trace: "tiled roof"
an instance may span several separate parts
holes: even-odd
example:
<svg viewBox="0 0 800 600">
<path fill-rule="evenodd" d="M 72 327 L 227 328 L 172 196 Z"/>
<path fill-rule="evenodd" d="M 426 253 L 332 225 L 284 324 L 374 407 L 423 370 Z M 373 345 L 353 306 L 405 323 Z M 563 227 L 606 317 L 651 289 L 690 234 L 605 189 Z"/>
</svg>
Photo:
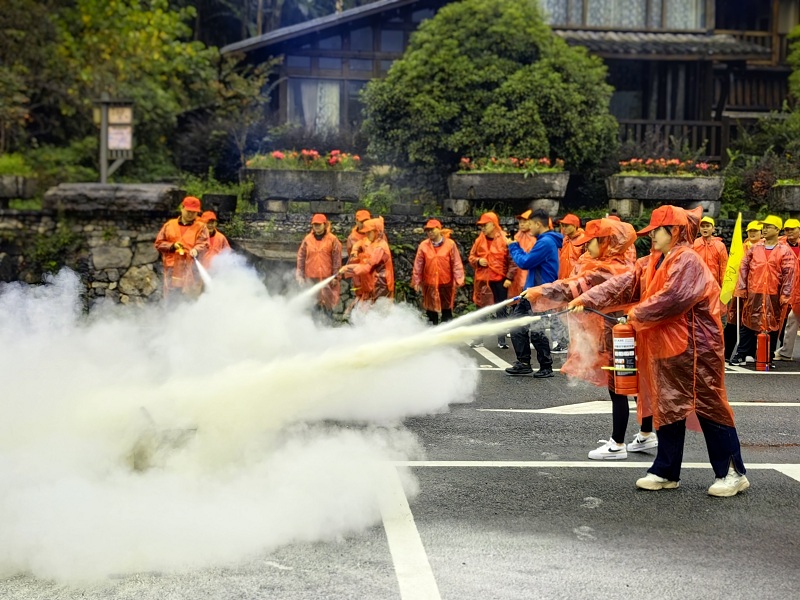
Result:
<svg viewBox="0 0 800 600">
<path fill-rule="evenodd" d="M 633 32 L 571 30 L 555 30 L 556 34 L 572 45 L 586 46 L 591 52 L 607 56 L 628 55 L 641 55 L 643 59 L 650 55 L 694 56 L 721 59 L 747 59 L 768 57 L 771 50 L 758 45 L 739 40 L 730 35 L 716 34 Z"/>
</svg>

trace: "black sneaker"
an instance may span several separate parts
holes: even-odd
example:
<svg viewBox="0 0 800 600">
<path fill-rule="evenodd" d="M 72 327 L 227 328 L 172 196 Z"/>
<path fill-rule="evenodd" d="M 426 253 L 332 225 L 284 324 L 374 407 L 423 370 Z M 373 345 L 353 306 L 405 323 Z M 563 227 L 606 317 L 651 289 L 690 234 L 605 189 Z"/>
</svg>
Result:
<svg viewBox="0 0 800 600">
<path fill-rule="evenodd" d="M 501 349 L 509 349 L 509 348 L 508 344 L 503 341 L 498 341 L 498 348 Z"/>
<path fill-rule="evenodd" d="M 554 374 L 552 368 L 541 368 L 532 376 L 535 378 L 547 378 L 554 377 Z"/>
<path fill-rule="evenodd" d="M 513 375 L 522 375 L 529 374 L 533 372 L 533 370 L 530 364 L 517 361 L 513 366 L 505 369 L 506 373 Z"/>
<path fill-rule="evenodd" d="M 743 366 L 747 363 L 745 357 L 741 356 L 735 356 L 730 359 L 729 364 L 733 366 Z"/>
<path fill-rule="evenodd" d="M 557 354 L 568 353 L 568 346 L 560 342 L 555 342 L 552 347 L 551 353 Z"/>
</svg>

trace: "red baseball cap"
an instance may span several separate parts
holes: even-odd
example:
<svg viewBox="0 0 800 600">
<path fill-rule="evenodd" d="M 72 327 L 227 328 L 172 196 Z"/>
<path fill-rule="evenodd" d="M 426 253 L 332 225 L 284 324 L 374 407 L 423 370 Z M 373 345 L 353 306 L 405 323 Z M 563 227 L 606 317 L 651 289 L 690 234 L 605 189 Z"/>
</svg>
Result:
<svg viewBox="0 0 800 600">
<path fill-rule="evenodd" d="M 567 214 L 556 222 L 560 224 L 562 223 L 568 225 L 572 225 L 576 227 L 580 227 L 581 223 L 579 217 L 573 214 Z"/>
<path fill-rule="evenodd" d="M 182 207 L 187 210 L 197 212 L 201 212 L 201 201 L 197 198 L 192 196 L 188 196 L 183 199 L 182 203 Z"/>
<path fill-rule="evenodd" d="M 424 229 L 426 229 L 424 230 L 437 228 L 441 229 L 442 225 L 440 221 L 435 219 L 431 219 L 425 224 Z"/>
<path fill-rule="evenodd" d="M 667 227 L 677 225 L 688 226 L 688 220 L 686 212 L 684 209 L 670 205 L 662 205 L 653 211 L 651 217 L 650 224 L 638 232 L 637 235 L 644 235 L 662 226 Z"/>
<path fill-rule="evenodd" d="M 323 224 L 327 223 L 327 219 L 325 215 L 324 214 L 316 213 L 318 214 L 314 214 L 311 220 L 311 224 Z"/>
</svg>

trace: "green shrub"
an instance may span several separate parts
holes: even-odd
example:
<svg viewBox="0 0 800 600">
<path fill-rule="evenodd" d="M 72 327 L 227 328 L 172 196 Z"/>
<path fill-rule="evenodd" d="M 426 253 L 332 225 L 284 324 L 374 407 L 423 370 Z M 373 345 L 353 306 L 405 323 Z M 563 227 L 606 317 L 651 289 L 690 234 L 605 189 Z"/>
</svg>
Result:
<svg viewBox="0 0 800 600">
<path fill-rule="evenodd" d="M 28 177 L 33 175 L 34 171 L 28 163 L 23 155 L 16 153 L 9 154 L 0 154 L 0 175 L 10 175 Z"/>
<path fill-rule="evenodd" d="M 385 79 L 370 82 L 363 93 L 366 120 L 363 126 L 370 139 L 369 154 L 397 164 L 433 165 L 453 171 L 461 157 L 518 156 L 546 156 L 552 160 L 563 159 L 568 169 L 591 170 L 617 147 L 617 123 L 608 111 L 612 88 L 605 82 L 606 68 L 599 58 L 590 56 L 584 48 L 571 47 L 554 35 L 546 24 L 537 3 L 529 0 L 465 0 L 444 6 L 434 18 L 424 22 L 413 36 L 403 58 L 395 62 Z"/>
</svg>

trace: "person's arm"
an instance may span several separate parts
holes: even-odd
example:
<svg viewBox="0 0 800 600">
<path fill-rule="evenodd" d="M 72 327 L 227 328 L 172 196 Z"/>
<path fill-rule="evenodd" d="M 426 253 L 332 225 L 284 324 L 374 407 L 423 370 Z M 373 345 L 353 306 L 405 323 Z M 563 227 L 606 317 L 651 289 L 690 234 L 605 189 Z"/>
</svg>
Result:
<svg viewBox="0 0 800 600">
<path fill-rule="evenodd" d="M 638 300 L 640 293 L 640 281 L 644 270 L 653 256 L 648 256 L 637 261 L 633 270 L 617 275 L 583 293 L 569 303 L 570 308 L 581 306 L 596 309 L 600 309 L 629 304 Z"/>
<path fill-rule="evenodd" d="M 743 298 L 747 298 L 747 288 L 750 266 L 754 250 L 754 246 L 748 250 L 743 258 L 739 268 L 739 272 L 734 296 Z"/>
<path fill-rule="evenodd" d="M 537 241 L 530 252 L 526 253 L 521 247 L 518 242 L 513 242 L 508 246 L 509 252 L 513 261 L 519 268 L 529 271 L 539 266 L 552 258 L 553 254 L 557 255 L 557 250 L 554 243 L 547 237 Z"/>
<path fill-rule="evenodd" d="M 199 229 L 196 235 L 193 247 L 190 251 L 190 253 L 193 258 L 201 255 L 208 251 L 210 244 L 210 238 L 208 230 L 206 226 L 202 225 Z"/>
<path fill-rule="evenodd" d="M 717 280 L 721 286 L 724 280 L 727 267 L 728 260 L 729 258 L 727 250 L 724 243 L 718 240 L 719 256 L 719 271 L 717 275 Z"/>
<path fill-rule="evenodd" d="M 164 224 L 158 233 L 156 239 L 154 243 L 156 250 L 162 254 L 165 254 L 175 252 L 174 242 L 168 240 L 166 234 L 167 228 L 167 224 Z"/>
<path fill-rule="evenodd" d="M 782 305 L 790 303 L 794 285 L 798 260 L 793 251 L 786 246 L 786 251 L 781 258 L 781 274 L 780 301 Z"/>
<path fill-rule="evenodd" d="M 454 280 L 457 287 L 462 287 L 465 283 L 465 273 L 463 263 L 457 246 L 454 241 L 452 244 L 450 255 L 452 274 Z"/>
<path fill-rule="evenodd" d="M 418 247 L 412 269 L 411 288 L 418 291 L 420 286 L 421 286 L 425 262 L 425 256 L 422 247 L 422 243 Z"/>
<path fill-rule="evenodd" d="M 712 283 L 719 294 L 717 283 L 709 278 L 702 259 L 697 253 L 684 252 L 668 264 L 663 264 L 660 268 L 667 268 L 666 279 L 663 287 L 631 310 L 628 316 L 635 322 L 638 329 L 646 329 L 657 325 L 663 321 L 683 314 L 687 312 L 707 295 L 708 287 Z"/>
<path fill-rule="evenodd" d="M 331 245 L 332 276 L 338 273 L 342 265 L 342 245 L 339 239 L 334 236 Z"/>
<path fill-rule="evenodd" d="M 306 246 L 307 246 L 306 239 L 304 238 L 298 250 L 297 257 L 297 261 L 295 277 L 297 281 L 303 281 L 305 278 L 305 268 L 307 255 Z"/>
<path fill-rule="evenodd" d="M 476 270 L 480 267 L 479 262 L 480 258 L 478 255 L 478 244 L 480 237 L 475 240 L 468 256 L 468 261 L 471 267 Z"/>
</svg>

